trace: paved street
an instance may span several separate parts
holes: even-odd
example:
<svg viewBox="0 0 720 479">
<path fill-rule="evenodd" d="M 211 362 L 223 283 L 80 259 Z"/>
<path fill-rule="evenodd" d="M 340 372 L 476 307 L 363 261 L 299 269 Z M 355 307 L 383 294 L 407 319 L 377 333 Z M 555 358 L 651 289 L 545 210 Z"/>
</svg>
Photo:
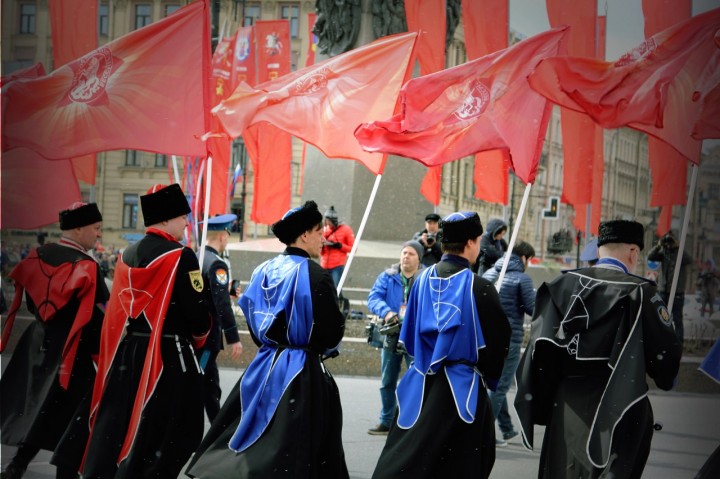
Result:
<svg viewBox="0 0 720 479">
<path fill-rule="evenodd" d="M 657 421 L 663 424 L 663 429 L 655 434 L 651 454 L 643 477 L 655 479 L 691 479 L 720 441 L 720 396 L 678 393 L 661 393 L 651 392 L 651 398 Z M 343 438 L 351 479 L 370 479 L 386 437 L 367 435 L 366 430 L 375 424 L 380 405 L 378 389 L 379 378 L 337 377 L 343 403 L 344 415 Z M 523 449 L 520 439 L 516 438 L 505 448 L 498 448 L 496 462 L 491 478 L 527 479 L 536 478 L 539 452 Z M 55 475 L 54 467 L 48 464 L 50 454 L 42 451 L 30 466 L 24 478 L 29 479 L 53 479 Z M 224 394 L 233 386 L 241 374 L 239 370 L 221 369 L 221 380 Z M 13 453 L 13 448 L 2 446 L 2 461 L 3 469 Z M 542 428 L 537 429 L 534 441 L 539 449 L 542 442 Z M 509 395 L 514 400 L 514 390 Z"/>
</svg>

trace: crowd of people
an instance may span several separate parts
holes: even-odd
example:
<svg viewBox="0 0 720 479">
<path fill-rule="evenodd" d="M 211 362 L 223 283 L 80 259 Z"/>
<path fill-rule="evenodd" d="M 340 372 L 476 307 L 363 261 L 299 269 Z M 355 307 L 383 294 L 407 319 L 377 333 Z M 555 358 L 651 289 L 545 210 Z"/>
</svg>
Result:
<svg viewBox="0 0 720 479">
<path fill-rule="evenodd" d="M 122 251 L 98 247 L 102 234 L 102 215 L 96 204 L 77 203 L 59 213 L 61 238 L 30 250 L 13 265 L 2 261 L 15 288 L 0 345 L 6 347 L 22 300 L 36 319 L 20 338 L 0 383 L 1 442 L 18 448 L 2 474 L 2 479 L 19 479 L 40 449 L 52 451 L 58 479 L 169 478 L 287 477 L 349 478 L 342 438 L 342 403 L 330 369 L 344 334 L 347 315 L 337 288 L 355 237 L 332 206 L 322 214 L 313 200 L 290 210 L 270 228 L 286 250 L 256 267 L 244 292 L 234 288 L 229 264 L 222 256 L 235 215 L 222 215 L 208 220 L 204 257 L 181 244 L 190 208 L 179 185 L 154 185 L 141 199 L 146 236 Z M 666 306 L 667 292 L 636 273 L 645 246 L 643 225 L 629 220 L 601 222 L 596 244 L 582 253 L 589 266 L 569 271 L 535 289 L 526 271 L 535 254 L 534 246 L 520 239 L 508 255 L 506 222 L 491 218 L 486 229 L 477 213 L 458 211 L 442 217 L 435 213 L 425 216 L 425 228 L 399 246 L 399 260 L 380 273 L 370 292 L 367 305 L 382 333 L 380 415 L 368 434 L 388 436 L 373 473 L 373 478 L 489 477 L 494 465 L 496 450 L 521 433 L 524 444 L 532 448 L 534 425 L 546 425 L 537 477 L 641 477 L 650 450 L 654 419 L 647 393 L 649 377 L 664 391 L 674 388 L 682 352 L 682 329 Z M 225 345 L 236 360 L 243 349 L 231 303 L 238 303 L 258 351 L 222 405 L 216 358 Z M 678 257 L 677 244 L 664 237 L 648 253 L 664 265 Z M 718 283 L 713 262 L 707 262 L 697 282 L 712 295 Z M 514 403 L 520 423 L 513 425 L 507 395 L 514 379 L 519 387 Z M 525 338 L 525 316 L 532 316 L 532 334 Z M 204 414 L 212 424 L 204 434 Z"/>
</svg>

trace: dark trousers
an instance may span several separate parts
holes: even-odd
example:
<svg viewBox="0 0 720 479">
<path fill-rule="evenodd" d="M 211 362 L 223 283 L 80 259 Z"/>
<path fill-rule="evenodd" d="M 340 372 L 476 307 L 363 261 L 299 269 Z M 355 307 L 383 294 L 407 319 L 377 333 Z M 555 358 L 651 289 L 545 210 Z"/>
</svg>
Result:
<svg viewBox="0 0 720 479">
<path fill-rule="evenodd" d="M 203 388 L 202 395 L 206 413 L 211 424 L 220 410 L 221 389 L 219 383 L 219 372 L 216 361 L 219 351 L 213 351 L 203 349 L 196 351 L 196 353 L 199 363 L 204 372 L 203 377 Z"/>
</svg>

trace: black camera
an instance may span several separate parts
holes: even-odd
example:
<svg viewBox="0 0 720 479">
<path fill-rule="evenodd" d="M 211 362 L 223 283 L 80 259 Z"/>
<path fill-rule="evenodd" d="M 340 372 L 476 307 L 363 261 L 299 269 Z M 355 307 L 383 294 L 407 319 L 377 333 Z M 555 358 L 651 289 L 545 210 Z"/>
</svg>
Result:
<svg viewBox="0 0 720 479">
<path fill-rule="evenodd" d="M 426 243 L 428 246 L 432 246 L 435 243 L 436 239 L 436 233 L 427 233 L 426 238 Z"/>
<path fill-rule="evenodd" d="M 394 335 L 399 333 L 400 329 L 400 323 L 398 319 L 397 315 L 390 318 L 386 321 L 382 327 L 380 327 L 379 332 L 384 335 Z"/>
</svg>

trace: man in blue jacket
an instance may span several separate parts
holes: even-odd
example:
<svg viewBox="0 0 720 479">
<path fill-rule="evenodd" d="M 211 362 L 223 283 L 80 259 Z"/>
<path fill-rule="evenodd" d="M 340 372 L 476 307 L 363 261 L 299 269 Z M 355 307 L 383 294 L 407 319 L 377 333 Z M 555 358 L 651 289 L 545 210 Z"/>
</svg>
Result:
<svg viewBox="0 0 720 479">
<path fill-rule="evenodd" d="M 409 293 L 419 267 L 424 248 L 418 241 L 411 240 L 404 243 L 401 251 L 400 262 L 393 265 L 379 275 L 368 296 L 368 309 L 383 321 L 383 328 L 396 326 L 394 331 L 388 333 L 384 342 L 381 354 L 381 386 L 380 391 L 382 406 L 379 422 L 375 427 L 368 430 L 368 434 L 375 435 L 387 435 L 393 420 L 397 406 L 397 401 L 395 393 L 403 357 L 408 368 L 411 359 L 406 352 L 397 349 L 400 326 L 404 317 Z"/>
<path fill-rule="evenodd" d="M 518 435 L 514 427 L 508 410 L 507 393 L 511 386 L 521 355 L 521 347 L 524 334 L 524 319 L 526 314 L 532 315 L 535 302 L 535 291 L 530 277 L 524 272 L 531 258 L 535 256 L 535 250 L 530 244 L 524 241 L 519 241 L 512 252 L 499 294 L 501 305 L 509 321 L 512 332 L 509 349 L 496 390 L 489 392 L 493 412 L 503 438 L 496 438 L 496 447 L 506 447 L 508 440 Z M 484 273 L 482 277 L 494 283 L 497 281 L 507 255 L 496 261 L 495 266 Z"/>
</svg>

